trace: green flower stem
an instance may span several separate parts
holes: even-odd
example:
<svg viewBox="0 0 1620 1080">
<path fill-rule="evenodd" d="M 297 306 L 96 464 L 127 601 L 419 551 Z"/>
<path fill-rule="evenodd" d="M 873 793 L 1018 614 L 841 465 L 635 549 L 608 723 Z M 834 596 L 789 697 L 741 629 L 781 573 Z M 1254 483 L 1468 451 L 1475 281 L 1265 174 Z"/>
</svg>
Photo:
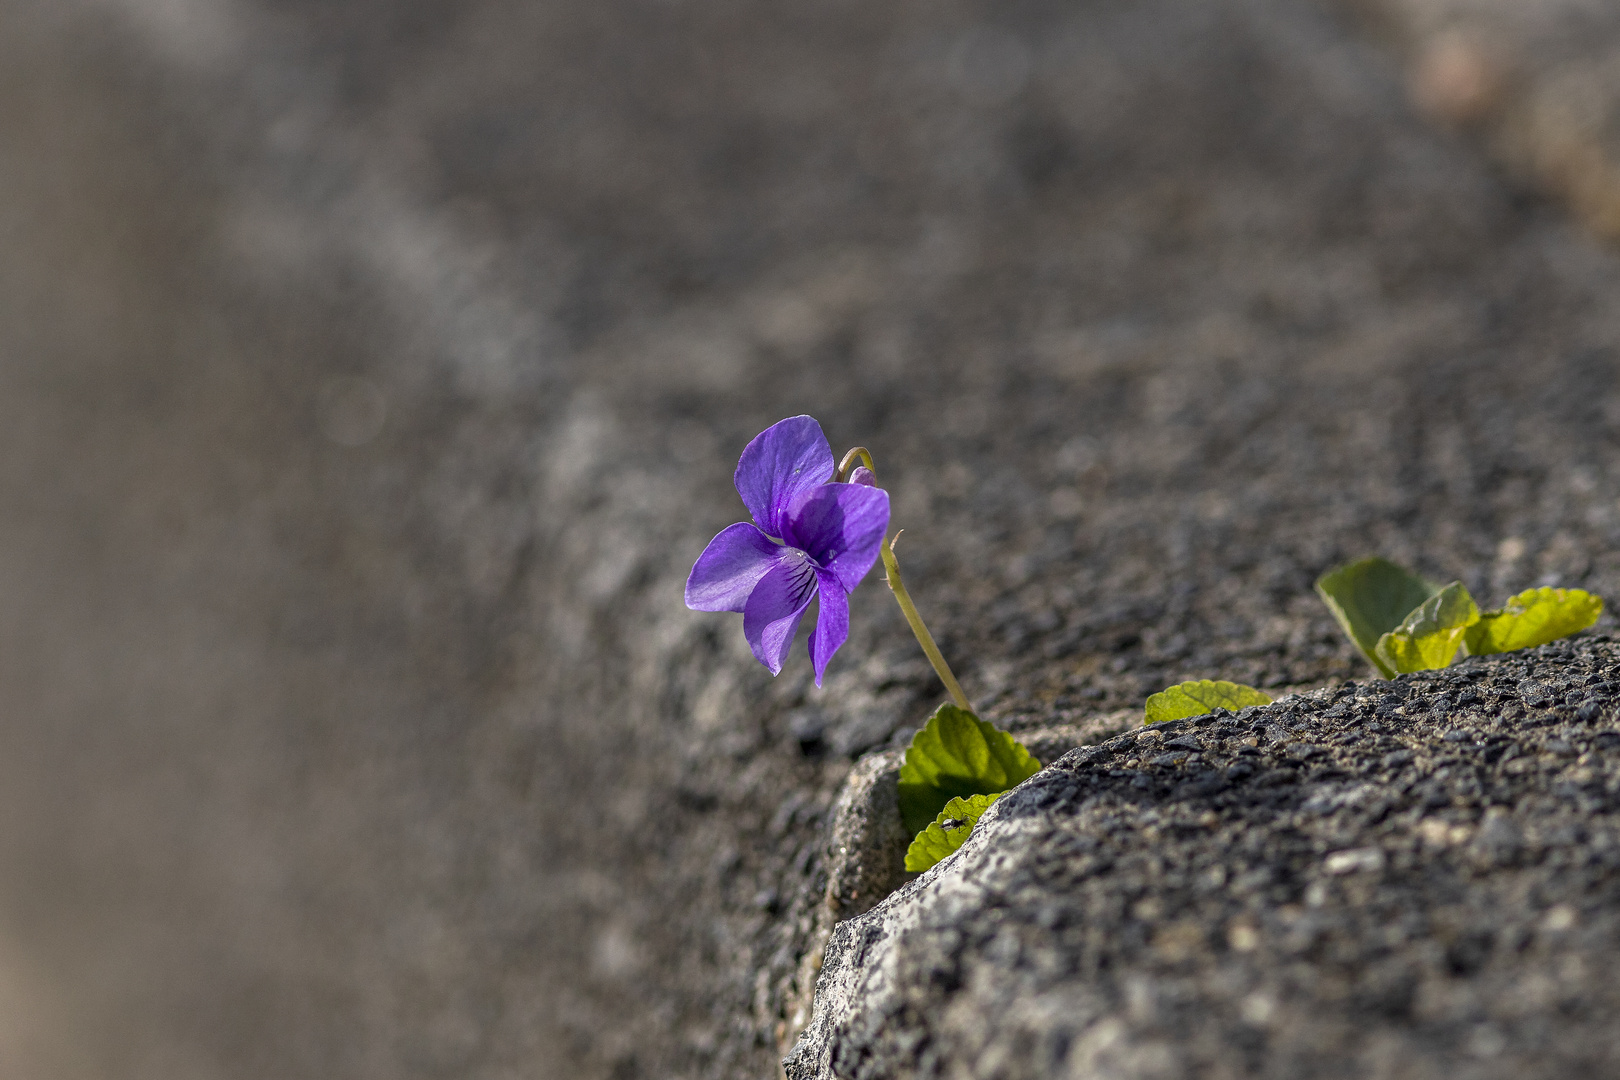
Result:
<svg viewBox="0 0 1620 1080">
<path fill-rule="evenodd" d="M 876 472 L 870 452 L 865 446 L 858 446 L 847 452 L 837 470 L 836 482 L 845 482 L 853 468 L 858 458 L 875 476 Z"/>
<path fill-rule="evenodd" d="M 888 584 L 920 645 L 957 706 L 970 713 L 975 712 L 938 648 L 906 590 L 901 579 L 897 560 L 892 549 L 898 538 L 898 532 L 894 539 L 882 547 L 881 551 Z"/>
<path fill-rule="evenodd" d="M 920 645 L 956 705 L 970 714 L 975 712 L 912 601 L 903 583 L 894 549 L 900 535 L 898 532 L 893 539 L 884 543 L 880 549 L 888 584 Z M 837 475 L 838 482 L 845 481 L 857 458 L 876 476 L 876 469 L 869 451 L 864 447 L 855 447 L 847 453 L 839 467 Z"/>
</svg>

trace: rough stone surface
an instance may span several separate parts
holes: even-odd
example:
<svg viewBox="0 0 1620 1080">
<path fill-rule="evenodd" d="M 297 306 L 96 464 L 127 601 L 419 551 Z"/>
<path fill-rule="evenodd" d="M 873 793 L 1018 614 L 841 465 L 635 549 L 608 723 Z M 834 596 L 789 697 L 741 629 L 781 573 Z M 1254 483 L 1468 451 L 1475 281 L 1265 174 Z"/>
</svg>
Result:
<svg viewBox="0 0 1620 1080">
<path fill-rule="evenodd" d="M 815 933 L 803 955 L 798 1003 L 787 1010 L 788 1030 L 797 1034 L 808 1021 L 825 944 L 836 923 L 863 914 L 914 876 L 905 870 L 905 853 L 913 838 L 900 819 L 897 785 L 906 750 L 898 748 L 866 755 L 855 764 L 844 781 L 833 808 L 826 858 L 827 886 Z M 1019 739 L 1039 762 L 1052 763 L 1070 751 L 1141 723 L 1141 716 L 1132 709 L 1079 722 L 1020 732 Z"/>
<path fill-rule="evenodd" d="M 1024 1078 L 1603 1076 L 1620 1067 L 1620 802 L 1620 647 L 1607 638 L 1466 663 L 1453 670 L 1294 695 L 1269 706 L 1164 725 L 1070 753 L 999 801 L 960 851 L 864 916 L 839 924 L 828 949 L 812 1025 L 786 1064 L 791 1080 L 898 1077 Z"/>
<path fill-rule="evenodd" d="M 1537 583 L 1585 586 L 1620 601 L 1620 263 L 1553 206 L 1522 197 L 1485 154 L 1412 110 L 1399 63 L 1329 0 L 0 0 L 0 1075 L 55 1080 L 762 1079 L 776 1072 L 819 949 L 833 803 L 858 756 L 904 744 L 940 691 L 881 585 L 854 594 L 852 638 L 818 691 L 801 648 L 776 681 L 749 656 L 735 618 L 686 612 L 680 585 L 703 543 L 742 514 L 730 477 L 745 440 L 783 415 L 817 414 L 836 446 L 870 445 L 893 496 L 907 582 L 978 707 L 1023 731 L 1133 707 L 1166 684 L 1198 676 L 1285 687 L 1366 676 L 1310 588 L 1334 562 L 1377 551 L 1495 601 Z"/>
<path fill-rule="evenodd" d="M 904 853 L 912 838 L 900 820 L 897 785 L 906 750 L 898 748 L 861 757 L 844 781 L 833 810 L 828 851 L 826 902 L 830 915 L 837 921 L 862 914 L 895 890 L 908 876 L 904 868 Z M 1142 718 L 1134 710 L 1128 710 L 1079 722 L 1019 732 L 1019 739 L 1037 761 L 1049 764 L 1067 752 L 1140 723 Z"/>
</svg>

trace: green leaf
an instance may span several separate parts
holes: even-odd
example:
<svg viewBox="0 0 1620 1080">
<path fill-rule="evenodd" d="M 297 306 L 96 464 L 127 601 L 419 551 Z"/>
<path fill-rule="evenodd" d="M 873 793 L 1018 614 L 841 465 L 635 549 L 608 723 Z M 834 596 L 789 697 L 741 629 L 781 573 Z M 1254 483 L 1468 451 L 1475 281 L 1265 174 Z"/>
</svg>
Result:
<svg viewBox="0 0 1620 1080">
<path fill-rule="evenodd" d="M 1505 652 L 1545 644 L 1591 626 L 1603 612 L 1602 598 L 1578 589 L 1537 588 L 1521 592 L 1510 599 L 1502 610 L 1485 613 L 1467 632 L 1465 642 L 1470 655 L 1483 655 Z"/>
<path fill-rule="evenodd" d="M 942 705 L 912 740 L 899 774 L 899 805 L 907 832 L 920 833 L 953 798 L 995 794 L 1008 790 L 1039 771 L 1041 765 L 1012 736 L 953 704 Z"/>
<path fill-rule="evenodd" d="M 1362 653 L 1385 678 L 1393 678 L 1396 672 L 1377 656 L 1377 643 L 1383 635 L 1396 629 L 1410 613 L 1439 590 L 1438 586 L 1382 558 L 1374 557 L 1341 566 L 1323 575 L 1316 583 L 1316 589 L 1345 632 Z"/>
<path fill-rule="evenodd" d="M 1273 700 L 1271 696 L 1251 687 L 1226 681 L 1201 680 L 1185 682 L 1172 686 L 1149 697 L 1146 702 L 1144 724 L 1151 724 L 1204 715 L 1219 707 L 1235 712 L 1247 706 L 1270 704 Z"/>
<path fill-rule="evenodd" d="M 957 850 L 967 840 L 980 817 L 1003 793 L 952 798 L 932 823 L 918 833 L 908 848 L 905 859 L 905 868 L 909 873 L 927 870 Z"/>
<path fill-rule="evenodd" d="M 1381 636 L 1376 647 L 1377 656 L 1396 673 L 1403 673 L 1444 668 L 1453 660 L 1469 628 L 1481 620 L 1479 609 L 1461 582 L 1453 582 L 1425 601 L 1409 614 L 1400 626 Z"/>
</svg>

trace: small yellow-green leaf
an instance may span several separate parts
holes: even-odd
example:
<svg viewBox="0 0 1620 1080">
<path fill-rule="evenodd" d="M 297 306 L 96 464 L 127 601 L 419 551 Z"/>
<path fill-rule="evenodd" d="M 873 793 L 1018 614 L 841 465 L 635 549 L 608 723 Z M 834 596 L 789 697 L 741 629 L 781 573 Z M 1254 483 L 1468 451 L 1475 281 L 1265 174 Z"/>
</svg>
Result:
<svg viewBox="0 0 1620 1080">
<path fill-rule="evenodd" d="M 917 834 L 906 852 L 905 869 L 909 872 L 920 872 L 930 868 L 957 850 L 969 837 L 979 818 L 1002 794 L 1001 793 L 951 799 L 933 822 Z"/>
<path fill-rule="evenodd" d="M 1014 737 L 953 704 L 942 705 L 912 740 L 899 774 L 899 805 L 905 828 L 915 834 L 928 826 L 952 798 L 995 794 L 1008 790 L 1039 771 L 1041 766 Z"/>
<path fill-rule="evenodd" d="M 1323 575 L 1316 583 L 1317 591 L 1346 633 L 1362 653 L 1385 678 L 1392 678 L 1397 673 L 1377 656 L 1379 638 L 1400 626 L 1407 615 L 1438 591 L 1438 586 L 1383 558 L 1373 557 L 1341 566 Z"/>
<path fill-rule="evenodd" d="M 1602 598 L 1580 589 L 1537 588 L 1521 592 L 1510 599 L 1502 610 L 1485 613 L 1477 623 L 1468 629 L 1465 641 L 1469 655 L 1486 655 L 1542 645 L 1592 626 L 1603 612 Z"/>
<path fill-rule="evenodd" d="M 1399 626 L 1381 637 L 1376 648 L 1378 657 L 1397 674 L 1447 667 L 1455 656 L 1469 628 L 1481 620 L 1479 609 L 1461 582 L 1452 582 L 1413 610 Z"/>
<path fill-rule="evenodd" d="M 1172 686 L 1149 697 L 1146 702 L 1144 724 L 1151 724 L 1204 715 L 1219 707 L 1235 712 L 1249 706 L 1270 704 L 1274 699 L 1263 692 L 1248 686 L 1227 681 L 1202 680 L 1185 682 Z"/>
</svg>

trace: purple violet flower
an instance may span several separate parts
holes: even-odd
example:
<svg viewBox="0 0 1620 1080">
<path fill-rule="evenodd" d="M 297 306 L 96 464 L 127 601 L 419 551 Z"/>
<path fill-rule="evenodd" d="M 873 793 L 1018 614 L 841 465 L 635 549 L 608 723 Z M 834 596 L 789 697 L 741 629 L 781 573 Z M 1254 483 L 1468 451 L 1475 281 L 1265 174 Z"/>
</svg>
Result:
<svg viewBox="0 0 1620 1080">
<path fill-rule="evenodd" d="M 808 415 L 782 420 L 754 438 L 742 451 L 734 483 L 754 521 L 730 526 L 717 534 L 697 560 L 685 588 L 685 602 L 693 610 L 738 612 L 744 616 L 743 631 L 754 654 L 773 674 L 779 673 L 800 621 L 813 598 L 821 597 L 817 621 L 808 643 L 818 687 L 828 662 L 848 636 L 848 596 L 876 562 L 889 522 L 889 497 L 863 468 L 861 482 L 832 483 L 836 469 L 831 448 L 818 423 Z"/>
</svg>

